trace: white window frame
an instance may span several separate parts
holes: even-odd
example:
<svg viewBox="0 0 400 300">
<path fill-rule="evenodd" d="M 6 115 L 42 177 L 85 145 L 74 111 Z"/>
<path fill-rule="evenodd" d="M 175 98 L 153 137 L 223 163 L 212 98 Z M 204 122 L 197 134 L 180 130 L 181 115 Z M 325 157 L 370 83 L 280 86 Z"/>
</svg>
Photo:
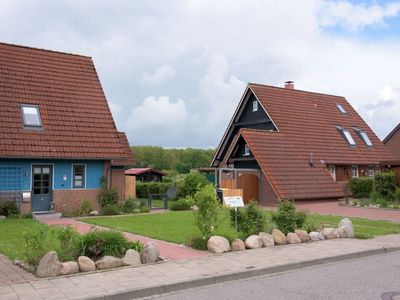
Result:
<svg viewBox="0 0 400 300">
<path fill-rule="evenodd" d="M 380 173 L 380 165 L 375 165 L 375 170 L 374 174 Z"/>
<path fill-rule="evenodd" d="M 372 142 L 368 136 L 369 135 L 365 132 L 360 130 L 360 135 L 364 142 L 368 147 L 373 147 L 373 143 Z"/>
<path fill-rule="evenodd" d="M 22 122 L 24 127 L 33 128 L 42 128 L 42 121 L 39 107 L 38 105 L 26 104 L 21 104 L 20 106 L 22 118 Z M 27 124 L 26 114 L 25 112 L 25 108 L 28 109 L 35 109 L 36 111 L 36 115 L 38 120 L 38 124 Z"/>
<path fill-rule="evenodd" d="M 343 135 L 348 143 L 349 144 L 352 146 L 356 146 L 357 145 L 349 130 L 343 128 L 342 130 L 343 134 Z"/>
<path fill-rule="evenodd" d="M 358 178 L 359 176 L 359 172 L 358 165 L 352 165 L 352 178 Z"/>
<path fill-rule="evenodd" d="M 243 156 L 249 156 L 250 154 L 250 150 L 248 145 L 246 144 L 245 143 Z"/>
<path fill-rule="evenodd" d="M 71 173 L 71 189 L 75 190 L 79 190 L 86 189 L 87 181 L 87 166 L 86 164 L 82 164 L 76 163 L 78 164 L 72 164 Z M 76 187 L 75 185 L 74 168 L 76 166 L 83 166 L 84 168 L 84 173 L 83 180 L 82 178 L 84 185 L 80 187 Z"/>
<path fill-rule="evenodd" d="M 330 174 L 336 182 L 336 170 L 335 165 L 327 165 L 327 168 Z"/>
<path fill-rule="evenodd" d="M 252 104 L 252 112 L 258 111 L 258 101 L 256 100 L 254 100 Z"/>
<path fill-rule="evenodd" d="M 373 165 L 369 165 L 368 168 L 368 176 L 370 177 L 374 177 L 375 173 L 375 166 Z"/>
<path fill-rule="evenodd" d="M 347 114 L 347 112 L 343 106 L 342 104 L 336 103 L 336 106 L 339 111 L 343 114 Z"/>
</svg>

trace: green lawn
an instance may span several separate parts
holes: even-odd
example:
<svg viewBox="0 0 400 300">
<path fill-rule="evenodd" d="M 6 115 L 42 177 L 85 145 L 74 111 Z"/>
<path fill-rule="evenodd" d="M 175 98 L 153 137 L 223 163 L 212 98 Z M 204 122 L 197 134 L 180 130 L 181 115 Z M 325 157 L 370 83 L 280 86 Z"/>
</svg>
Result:
<svg viewBox="0 0 400 300">
<path fill-rule="evenodd" d="M 0 253 L 4 254 L 12 260 L 16 258 L 22 258 L 25 248 L 25 242 L 23 232 L 32 229 L 36 227 L 47 226 L 36 221 L 31 219 L 26 219 L 8 218 L 4 220 L 0 220 Z"/>
<path fill-rule="evenodd" d="M 172 242 L 180 244 L 188 242 L 190 238 L 200 234 L 199 230 L 194 223 L 194 211 L 183 211 L 179 212 L 170 212 L 158 214 L 152 214 L 129 216 L 85 218 L 81 220 L 91 224 L 98 225 L 123 231 L 134 233 L 158 239 Z M 374 236 L 395 233 L 400 233 L 400 223 L 389 222 L 385 221 L 377 221 L 359 218 L 351 218 L 354 225 L 356 237 L 361 238 L 369 238 Z M 310 214 L 307 220 L 308 223 L 319 223 L 328 226 L 337 227 L 338 223 L 343 218 L 339 216 L 327 216 L 314 214 Z M 218 229 L 217 234 L 226 234 L 231 237 L 235 237 L 235 232 L 229 225 L 229 218 L 225 214 Z M 271 212 L 266 211 L 268 222 L 268 228 L 272 228 L 271 220 Z"/>
</svg>

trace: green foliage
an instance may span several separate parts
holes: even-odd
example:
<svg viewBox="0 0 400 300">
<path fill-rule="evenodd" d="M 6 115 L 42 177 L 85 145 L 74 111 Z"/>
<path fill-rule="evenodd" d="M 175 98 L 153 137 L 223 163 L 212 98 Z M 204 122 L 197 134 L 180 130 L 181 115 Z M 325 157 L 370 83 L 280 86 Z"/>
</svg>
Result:
<svg viewBox="0 0 400 300">
<path fill-rule="evenodd" d="M 45 242 L 46 234 L 48 233 L 48 229 L 45 227 L 36 228 L 23 232 L 23 234 L 25 241 L 25 251 L 24 255 L 28 264 L 32 265 L 34 266 L 38 264 L 42 256 L 46 254 L 47 250 L 45 246 Z"/>
<path fill-rule="evenodd" d="M 277 211 L 272 213 L 272 221 L 274 221 L 277 226 L 277 228 L 285 234 L 290 232 L 294 232 L 294 230 L 298 228 L 302 228 L 304 224 L 307 217 L 306 212 L 302 211 L 297 211 L 294 202 L 288 200 L 284 200 L 279 203 Z"/>
<path fill-rule="evenodd" d="M 102 206 L 101 213 L 104 215 L 118 215 L 120 212 L 120 210 L 118 206 L 113 204 L 108 204 L 103 207 Z"/>
<path fill-rule="evenodd" d="M 304 224 L 302 228 L 309 233 L 313 231 L 319 231 L 323 229 L 324 225 L 318 222 L 314 222 L 310 221 Z"/>
<path fill-rule="evenodd" d="M 135 154 L 135 159 L 137 163 L 137 167 L 150 167 L 162 170 L 173 170 L 180 173 L 187 173 L 192 169 L 202 167 L 208 167 L 210 164 L 215 152 L 215 149 L 194 149 L 190 148 L 182 149 L 165 149 L 161 147 L 151 146 L 135 146 L 131 148 Z"/>
<path fill-rule="evenodd" d="M 90 212 L 94 210 L 93 209 L 91 201 L 87 199 L 84 199 L 81 204 L 80 206 L 80 210 L 79 214 L 80 216 L 84 216 L 89 215 Z"/>
<path fill-rule="evenodd" d="M 87 256 L 91 258 L 96 258 L 108 255 L 119 257 L 125 254 L 128 249 L 143 247 L 137 242 L 133 243 L 129 241 L 125 238 L 121 232 L 113 231 L 93 231 L 86 234 L 82 237 L 82 253 Z"/>
<path fill-rule="evenodd" d="M 195 249 L 202 250 L 207 250 L 207 244 L 208 240 L 203 238 L 199 236 L 193 236 L 195 237 L 191 237 L 188 243 L 189 246 Z"/>
<path fill-rule="evenodd" d="M 60 242 L 57 252 L 58 256 L 61 261 L 68 261 L 75 260 L 81 253 L 81 238 L 80 234 L 75 231 L 70 227 L 64 228 L 57 228 L 56 233 L 57 238 Z"/>
<path fill-rule="evenodd" d="M 373 187 L 375 192 L 377 192 L 385 198 L 392 198 L 394 193 L 396 189 L 396 177 L 394 173 L 390 172 L 385 172 L 383 173 L 379 173 L 375 174 Z"/>
<path fill-rule="evenodd" d="M 149 194 L 165 194 L 170 186 L 171 184 L 172 183 L 164 182 L 137 182 L 136 187 L 137 198 L 147 198 Z"/>
<path fill-rule="evenodd" d="M 122 206 L 122 210 L 126 213 L 132 213 L 135 209 L 139 209 L 141 205 L 140 201 L 137 200 L 133 198 L 128 198 L 123 204 Z"/>
<path fill-rule="evenodd" d="M 142 213 L 147 213 L 151 211 L 151 209 L 150 208 L 146 206 L 142 206 L 141 208 L 140 206 L 139 212 Z"/>
<path fill-rule="evenodd" d="M 209 182 L 205 176 L 197 172 L 192 172 L 184 178 L 184 182 L 182 187 L 180 191 L 180 195 L 181 197 L 192 196 L 201 188 L 206 185 L 210 183 Z"/>
<path fill-rule="evenodd" d="M 192 197 L 188 196 L 188 197 L 174 201 L 169 202 L 169 209 L 173 211 L 179 211 L 186 210 L 190 210 L 194 203 L 194 201 Z"/>
<path fill-rule="evenodd" d="M 103 188 L 99 196 L 98 200 L 101 207 L 104 207 L 108 205 L 117 205 L 119 200 L 118 191 L 115 187 L 111 187 L 110 189 Z"/>
<path fill-rule="evenodd" d="M 264 213 L 262 209 L 258 205 L 256 201 L 252 201 L 243 208 L 238 208 L 237 213 L 237 229 L 240 235 L 240 237 L 244 239 L 251 235 L 264 231 L 266 223 L 266 218 Z M 230 208 L 230 217 L 232 226 L 235 227 L 235 210 Z"/>
<path fill-rule="evenodd" d="M 8 200 L 6 201 L 0 199 L 0 215 L 7 216 L 5 217 L 15 216 L 19 214 L 19 210 L 17 206 L 15 201 Z"/>
<path fill-rule="evenodd" d="M 194 197 L 196 206 L 199 208 L 195 213 L 195 222 L 201 233 L 203 239 L 208 240 L 212 236 L 216 229 L 218 220 L 218 213 L 220 206 L 219 202 L 217 198 L 215 188 L 211 185 L 206 185 L 197 192 Z"/>
<path fill-rule="evenodd" d="M 396 201 L 400 201 L 400 188 L 397 188 L 393 195 L 394 200 Z"/>
<path fill-rule="evenodd" d="M 372 178 L 368 177 L 357 177 L 359 178 L 354 178 L 350 179 L 349 183 L 350 187 L 353 197 L 358 198 L 368 197 L 372 191 L 373 189 L 373 184 L 374 180 Z"/>
</svg>

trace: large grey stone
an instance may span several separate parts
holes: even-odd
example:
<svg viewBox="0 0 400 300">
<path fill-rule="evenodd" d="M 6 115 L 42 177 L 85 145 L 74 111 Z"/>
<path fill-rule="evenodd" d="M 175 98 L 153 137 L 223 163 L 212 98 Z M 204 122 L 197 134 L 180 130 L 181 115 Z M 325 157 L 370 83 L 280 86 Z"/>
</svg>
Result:
<svg viewBox="0 0 400 300">
<path fill-rule="evenodd" d="M 301 242 L 301 241 L 298 235 L 294 233 L 288 233 L 287 238 L 287 242 L 290 244 L 300 244 Z"/>
<path fill-rule="evenodd" d="M 105 256 L 95 262 L 97 269 L 102 270 L 116 268 L 123 266 L 122 259 L 116 257 L 110 256 Z"/>
<path fill-rule="evenodd" d="M 54 277 L 60 275 L 61 264 L 55 251 L 50 251 L 42 257 L 40 261 L 36 271 L 36 275 L 41 278 L 50 277 Z"/>
<path fill-rule="evenodd" d="M 96 210 L 94 210 L 90 212 L 89 215 L 90 216 L 98 216 L 99 214 L 100 213 Z"/>
<path fill-rule="evenodd" d="M 246 238 L 245 242 L 246 248 L 251 249 L 255 249 L 264 247 L 263 246 L 263 239 L 258 235 L 252 235 L 247 238 Z"/>
<path fill-rule="evenodd" d="M 81 272 L 89 272 L 94 271 L 96 270 L 96 266 L 93 260 L 86 256 L 80 256 L 78 259 L 78 264 Z"/>
<path fill-rule="evenodd" d="M 314 231 L 309 233 L 309 237 L 311 241 L 319 241 L 320 239 L 320 232 L 316 232 Z"/>
<path fill-rule="evenodd" d="M 273 229 L 271 234 L 274 239 L 275 244 L 278 245 L 283 245 L 287 244 L 287 237 L 278 229 Z"/>
<path fill-rule="evenodd" d="M 150 242 L 145 243 L 142 251 L 140 254 L 142 263 L 153 263 L 157 261 L 159 257 L 159 250 L 157 244 L 154 242 L 150 241 Z"/>
<path fill-rule="evenodd" d="M 2 215 L 0 215 L 0 220 L 2 220 L 6 219 L 6 216 Z"/>
<path fill-rule="evenodd" d="M 351 225 L 349 226 L 353 227 L 352 221 L 348 218 L 343 218 L 339 223 L 338 227 L 341 227 L 347 225 Z"/>
<path fill-rule="evenodd" d="M 241 251 L 246 249 L 245 243 L 240 239 L 234 239 L 231 244 L 231 247 L 232 251 Z"/>
<path fill-rule="evenodd" d="M 61 262 L 60 275 L 68 275 L 72 274 L 79 273 L 80 269 L 78 263 L 74 261 L 70 261 L 62 263 Z"/>
<path fill-rule="evenodd" d="M 141 263 L 140 253 L 132 249 L 130 249 L 126 251 L 126 253 L 122 259 L 123 263 L 123 265 L 128 266 L 133 266 L 140 265 Z"/>
<path fill-rule="evenodd" d="M 322 233 L 326 240 L 327 239 L 332 239 L 339 238 L 339 234 L 337 229 L 335 228 L 324 228 L 322 231 Z"/>
<path fill-rule="evenodd" d="M 309 235 L 308 235 L 307 231 L 301 230 L 296 229 L 295 232 L 295 233 L 300 239 L 302 243 L 305 243 L 309 241 L 310 239 Z"/>
<path fill-rule="evenodd" d="M 263 243 L 263 246 L 266 247 L 274 246 L 275 244 L 274 239 L 271 234 L 264 232 L 260 232 L 259 235 L 262 239 Z"/>
<path fill-rule="evenodd" d="M 231 248 L 229 242 L 225 237 L 219 236 L 211 236 L 207 243 L 207 248 L 211 253 L 215 253 L 217 254 L 227 252 L 231 250 Z"/>
<path fill-rule="evenodd" d="M 344 238 L 353 238 L 354 236 L 354 231 L 352 226 L 350 225 L 346 225 L 338 228 L 339 237 Z"/>
</svg>

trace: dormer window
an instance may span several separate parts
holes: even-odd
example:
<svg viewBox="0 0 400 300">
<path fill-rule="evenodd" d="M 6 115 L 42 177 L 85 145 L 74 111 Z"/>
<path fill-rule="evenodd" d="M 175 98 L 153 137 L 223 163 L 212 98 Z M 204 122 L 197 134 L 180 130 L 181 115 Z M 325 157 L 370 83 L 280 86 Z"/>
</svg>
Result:
<svg viewBox="0 0 400 300">
<path fill-rule="evenodd" d="M 359 128 L 353 128 L 368 147 L 372 147 L 373 145 L 366 132 L 363 131 Z"/>
<path fill-rule="evenodd" d="M 348 130 L 339 126 L 335 126 L 342 135 L 346 141 L 347 141 L 349 145 L 354 146 L 356 146 L 356 143 L 351 134 Z"/>
<path fill-rule="evenodd" d="M 336 104 L 336 105 L 338 109 L 342 114 L 346 114 L 347 113 L 343 106 L 340 104 Z"/>
<path fill-rule="evenodd" d="M 22 106 L 21 104 L 21 110 L 23 122 L 24 127 L 42 127 L 42 123 L 39 108 L 39 106 L 35 105 L 27 105 L 23 104 Z"/>
<path fill-rule="evenodd" d="M 252 110 L 253 112 L 258 111 L 258 102 L 259 101 L 255 100 L 253 102 L 253 109 Z"/>
<path fill-rule="evenodd" d="M 246 144 L 245 143 L 243 156 L 249 156 L 250 155 L 250 151 L 248 145 Z"/>
</svg>

